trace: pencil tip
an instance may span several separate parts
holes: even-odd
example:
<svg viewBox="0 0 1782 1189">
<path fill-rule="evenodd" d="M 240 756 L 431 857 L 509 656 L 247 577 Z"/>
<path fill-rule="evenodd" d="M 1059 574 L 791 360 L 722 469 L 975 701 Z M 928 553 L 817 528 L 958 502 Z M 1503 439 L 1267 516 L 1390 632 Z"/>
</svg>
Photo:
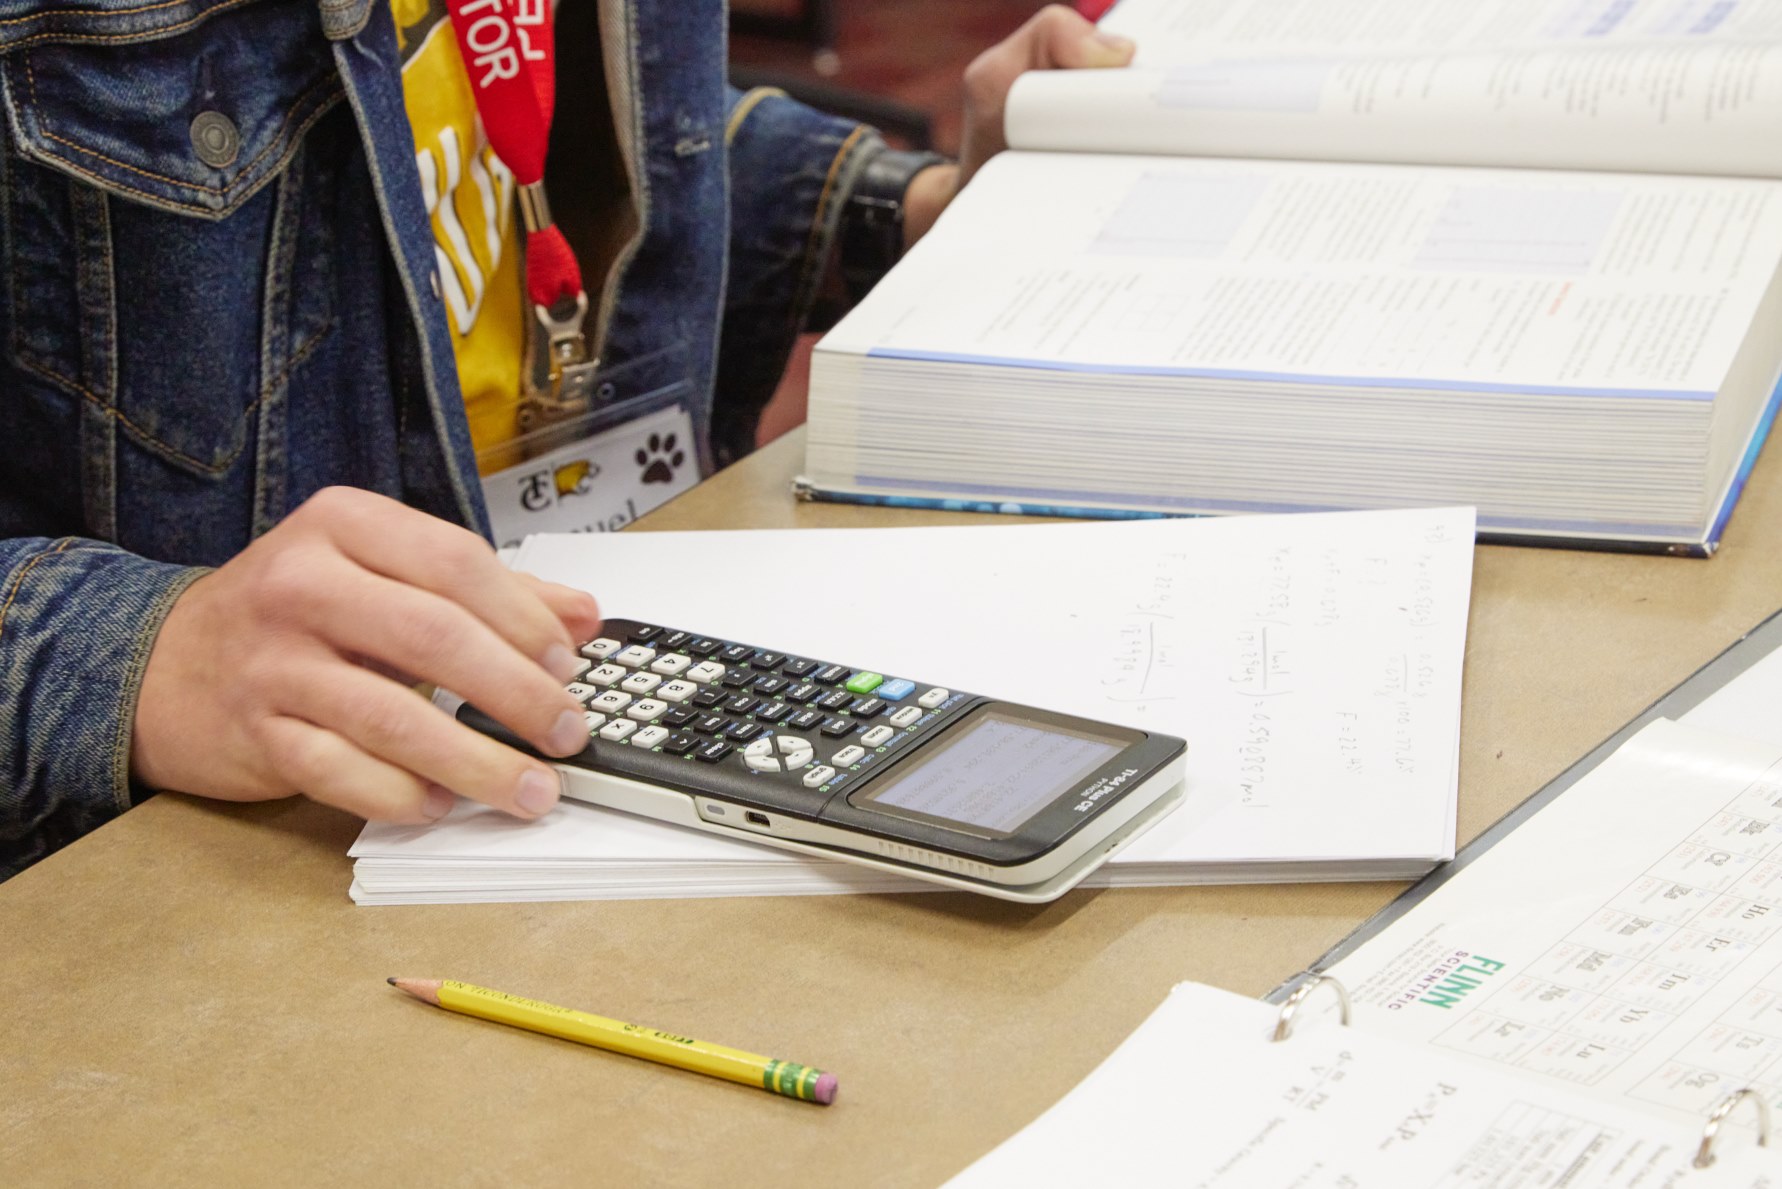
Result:
<svg viewBox="0 0 1782 1189">
<path fill-rule="evenodd" d="M 398 981 L 397 978 L 392 976 L 386 979 L 387 985 L 396 986 Z"/>
</svg>

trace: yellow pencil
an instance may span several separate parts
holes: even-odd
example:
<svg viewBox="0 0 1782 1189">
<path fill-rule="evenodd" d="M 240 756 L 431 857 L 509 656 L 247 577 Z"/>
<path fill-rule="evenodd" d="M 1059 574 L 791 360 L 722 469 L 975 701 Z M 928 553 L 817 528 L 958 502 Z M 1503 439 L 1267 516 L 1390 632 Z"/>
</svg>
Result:
<svg viewBox="0 0 1782 1189">
<path fill-rule="evenodd" d="M 790 1097 L 827 1105 L 833 1102 L 839 1084 L 835 1075 L 796 1063 L 778 1060 L 672 1033 L 623 1022 L 453 980 L 432 980 L 390 977 L 387 983 L 425 1002 L 449 1010 L 757 1087 Z"/>
</svg>

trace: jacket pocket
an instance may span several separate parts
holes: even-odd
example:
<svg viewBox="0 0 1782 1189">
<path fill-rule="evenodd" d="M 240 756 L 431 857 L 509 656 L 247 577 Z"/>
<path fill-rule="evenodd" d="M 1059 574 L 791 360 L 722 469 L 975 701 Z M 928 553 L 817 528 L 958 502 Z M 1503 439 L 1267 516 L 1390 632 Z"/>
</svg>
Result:
<svg viewBox="0 0 1782 1189">
<path fill-rule="evenodd" d="M 311 126 L 339 101 L 343 90 L 313 0 L 218 0 L 202 15 L 163 14 L 164 26 L 142 27 L 164 4 L 110 10 L 111 25 L 69 34 L 54 26 L 0 49 L 0 99 L 6 119 L 5 205 L 9 339 L 12 360 L 45 400 L 80 400 L 100 408 L 137 444 L 197 477 L 220 476 L 248 447 L 261 389 L 267 310 L 285 307 L 268 296 L 287 280 L 275 266 L 280 222 L 278 177 L 293 163 Z M 287 342 L 305 337 L 305 327 L 292 325 Z"/>
</svg>

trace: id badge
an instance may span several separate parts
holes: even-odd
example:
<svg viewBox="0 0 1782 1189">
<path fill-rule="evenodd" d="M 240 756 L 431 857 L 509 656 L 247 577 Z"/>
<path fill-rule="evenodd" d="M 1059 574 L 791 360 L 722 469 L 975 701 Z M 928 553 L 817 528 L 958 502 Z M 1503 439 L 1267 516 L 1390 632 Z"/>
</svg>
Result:
<svg viewBox="0 0 1782 1189">
<path fill-rule="evenodd" d="M 687 405 L 692 391 L 677 350 L 667 349 L 598 374 L 593 385 L 597 401 L 594 408 L 478 454 L 484 498 L 496 546 L 510 548 L 534 532 L 614 532 L 697 484 L 702 477 L 694 420 Z"/>
</svg>

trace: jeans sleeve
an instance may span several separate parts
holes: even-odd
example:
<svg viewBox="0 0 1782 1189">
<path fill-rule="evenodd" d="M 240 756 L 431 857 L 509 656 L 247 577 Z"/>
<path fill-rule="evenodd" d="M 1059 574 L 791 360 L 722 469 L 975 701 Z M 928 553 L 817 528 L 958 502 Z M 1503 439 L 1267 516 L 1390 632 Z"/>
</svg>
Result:
<svg viewBox="0 0 1782 1189">
<path fill-rule="evenodd" d="M 15 538 L 0 541 L 0 879 L 6 878 L 127 809 L 137 798 L 129 777 L 131 738 L 141 680 L 152 645 L 173 602 L 205 569 L 152 562 L 111 545 L 78 538 Z"/>
<path fill-rule="evenodd" d="M 732 89 L 726 135 L 731 189 L 728 275 L 712 416 L 713 448 L 720 466 L 749 453 L 760 412 L 777 386 L 797 335 L 804 329 L 828 271 L 842 211 L 861 168 L 883 147 L 883 140 L 869 127 L 818 112 L 774 90 L 764 88 L 742 93 Z"/>
</svg>

